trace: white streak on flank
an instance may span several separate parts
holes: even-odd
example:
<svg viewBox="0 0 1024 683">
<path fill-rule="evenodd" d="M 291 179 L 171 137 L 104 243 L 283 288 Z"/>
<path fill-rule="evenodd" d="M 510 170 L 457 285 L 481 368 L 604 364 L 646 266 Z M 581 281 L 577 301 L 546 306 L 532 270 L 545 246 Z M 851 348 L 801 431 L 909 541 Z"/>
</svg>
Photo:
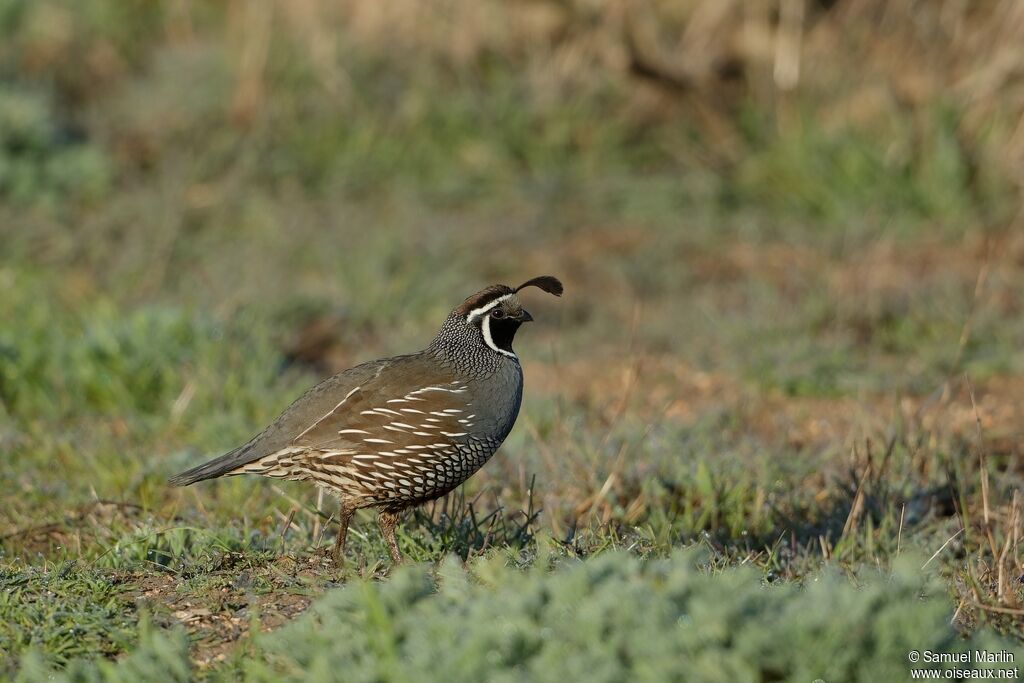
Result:
<svg viewBox="0 0 1024 683">
<path fill-rule="evenodd" d="M 451 408 L 447 409 L 444 409 L 443 412 L 449 414 L 458 414 L 463 412 L 465 411 L 458 409 Z"/>
<path fill-rule="evenodd" d="M 330 458 L 347 456 L 354 454 L 354 451 L 347 449 L 340 450 L 336 449 L 329 449 L 320 451 L 322 459 L 326 459 Z"/>
<path fill-rule="evenodd" d="M 373 415 L 385 417 L 400 416 L 400 413 L 386 408 L 381 408 L 379 407 L 377 408 L 361 411 L 361 414 L 366 415 Z"/>
<path fill-rule="evenodd" d="M 373 438 L 368 438 L 363 440 L 366 443 L 389 444 L 393 444 L 394 442 L 385 439 Z"/>
<path fill-rule="evenodd" d="M 407 399 L 403 398 L 404 399 L 391 399 L 387 400 L 387 403 L 399 403 L 408 402 Z"/>
<path fill-rule="evenodd" d="M 442 421 L 438 418 L 435 418 L 429 417 L 424 419 L 426 422 L 435 423 L 439 423 Z"/>
<path fill-rule="evenodd" d="M 396 427 L 407 429 L 415 429 L 413 426 L 405 423 L 397 422 L 393 422 L 388 426 L 392 425 Z"/>
<path fill-rule="evenodd" d="M 456 394 L 464 393 L 468 390 L 467 386 L 463 385 L 453 389 L 439 386 L 429 386 L 411 392 L 405 396 L 406 399 L 415 400 L 424 400 L 422 399 L 414 399 L 420 394 L 434 391 L 438 391 Z"/>
<path fill-rule="evenodd" d="M 338 432 L 339 435 L 354 434 L 369 434 L 369 432 L 365 430 L 357 429 L 343 429 Z"/>
<path fill-rule="evenodd" d="M 414 435 L 425 437 L 434 436 L 436 436 L 427 432 L 417 431 L 413 432 Z"/>
<path fill-rule="evenodd" d="M 362 415 L 371 416 L 379 416 L 388 418 L 393 417 L 400 417 L 401 413 L 384 408 L 376 408 L 374 409 L 366 410 L 361 412 Z"/>
<path fill-rule="evenodd" d="M 488 316 L 483 318 L 481 329 L 485 342 L 489 348 L 505 356 L 518 359 L 515 353 L 497 347 L 493 339 L 490 328 L 491 317 Z"/>
<path fill-rule="evenodd" d="M 441 433 L 446 436 L 451 438 L 458 437 L 466 436 L 468 432 L 450 432 L 442 431 Z"/>
<path fill-rule="evenodd" d="M 292 442 L 296 441 L 318 426 L 322 422 L 333 414 L 357 391 L 362 387 L 358 386 L 354 388 L 333 408 L 311 425 L 300 433 Z"/>
<path fill-rule="evenodd" d="M 424 414 L 423 411 L 411 408 L 400 408 L 401 412 L 415 414 L 420 414 L 420 415 Z"/>
<path fill-rule="evenodd" d="M 290 446 L 269 454 L 259 461 L 273 461 L 269 459 L 275 460 L 283 456 L 288 455 L 299 454 L 307 452 L 307 449 L 303 447 Z"/>
</svg>

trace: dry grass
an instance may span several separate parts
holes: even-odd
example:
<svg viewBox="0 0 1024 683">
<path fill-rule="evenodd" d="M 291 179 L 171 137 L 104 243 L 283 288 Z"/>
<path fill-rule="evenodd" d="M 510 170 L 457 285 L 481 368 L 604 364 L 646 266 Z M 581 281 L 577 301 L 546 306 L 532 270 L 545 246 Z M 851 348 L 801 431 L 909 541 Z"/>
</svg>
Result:
<svg viewBox="0 0 1024 683">
<path fill-rule="evenodd" d="M 828 130 L 888 128 L 895 117 L 926 118 L 937 103 L 958 109 L 957 144 L 972 163 L 971 174 L 1003 176 L 1022 188 L 1024 161 L 1024 51 L 1018 38 L 1024 28 L 1024 7 L 1013 1 L 915 3 L 910 0 L 843 0 L 835 3 L 804 0 L 719 1 L 608 0 L 600 2 L 496 1 L 447 0 L 443 2 L 302 2 L 237 3 L 228 21 L 239 45 L 236 109 L 257 110 L 270 35 L 266 28 L 277 14 L 307 47 L 321 84 L 329 97 L 353 99 L 352 78 L 334 57 L 350 47 L 369 54 L 418 55 L 460 72 L 474 73 L 487 59 L 498 58 L 521 65 L 530 98 L 541 100 L 584 95 L 611 87 L 625 89 L 619 115 L 650 124 L 682 119 L 699 128 L 703 152 L 728 165 L 748 151 L 735 117 L 736 108 L 748 100 L 770 113 L 782 130 L 803 125 L 798 102 L 807 97 L 825 102 L 816 116 Z M 903 149 L 892 153 L 920 157 L 924 149 Z M 926 127 L 915 144 L 928 145 Z"/>
</svg>

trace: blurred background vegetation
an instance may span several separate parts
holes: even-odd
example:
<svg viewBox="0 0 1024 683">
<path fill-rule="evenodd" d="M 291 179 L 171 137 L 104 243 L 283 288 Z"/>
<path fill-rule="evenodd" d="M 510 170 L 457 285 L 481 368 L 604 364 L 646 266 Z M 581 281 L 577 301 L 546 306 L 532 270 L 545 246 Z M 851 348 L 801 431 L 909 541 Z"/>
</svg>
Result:
<svg viewBox="0 0 1024 683">
<path fill-rule="evenodd" d="M 435 2 L 292 0 L 0 0 L 0 458 L 0 655 L 0 672 L 13 672 L 29 649 L 47 666 L 77 657 L 117 656 L 136 647 L 141 612 L 163 627 L 186 626 L 194 662 L 217 662 L 249 628 L 249 609 L 279 626 L 338 578 L 314 562 L 332 510 L 307 486 L 235 479 L 183 491 L 166 489 L 165 476 L 245 440 L 316 379 L 360 361 L 421 348 L 450 309 L 480 286 L 551 272 L 567 282 L 564 301 L 536 301 L 537 323 L 517 341 L 528 381 L 523 416 L 502 452 L 456 497 L 417 515 L 401 542 L 413 560 L 482 555 L 528 565 L 540 546 L 567 560 L 614 548 L 660 557 L 683 545 L 706 545 L 709 571 L 752 563 L 766 581 L 800 581 L 824 567 L 885 567 L 903 552 L 920 553 L 947 588 L 949 618 L 966 632 L 986 623 L 1018 638 L 1023 631 L 1019 502 L 1024 384 L 1024 212 L 1024 3 L 1014 0 L 439 0 Z M 362 517 L 350 558 L 363 577 L 379 576 L 385 551 Z"/>
</svg>

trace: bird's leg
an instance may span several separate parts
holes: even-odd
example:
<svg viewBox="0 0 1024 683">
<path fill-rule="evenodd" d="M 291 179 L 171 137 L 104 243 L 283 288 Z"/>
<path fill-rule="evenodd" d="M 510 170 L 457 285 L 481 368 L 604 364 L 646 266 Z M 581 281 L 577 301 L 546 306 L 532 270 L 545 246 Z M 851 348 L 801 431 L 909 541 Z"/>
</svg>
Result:
<svg viewBox="0 0 1024 683">
<path fill-rule="evenodd" d="M 396 526 L 400 518 L 399 512 L 381 511 L 378 517 L 378 523 L 383 537 L 388 547 L 393 564 L 397 565 L 402 563 L 402 557 L 399 551 L 395 535 Z"/>
<path fill-rule="evenodd" d="M 334 565 L 339 567 L 343 557 L 347 536 L 349 523 L 355 511 L 342 502 L 339 513 L 339 525 L 332 554 Z"/>
</svg>

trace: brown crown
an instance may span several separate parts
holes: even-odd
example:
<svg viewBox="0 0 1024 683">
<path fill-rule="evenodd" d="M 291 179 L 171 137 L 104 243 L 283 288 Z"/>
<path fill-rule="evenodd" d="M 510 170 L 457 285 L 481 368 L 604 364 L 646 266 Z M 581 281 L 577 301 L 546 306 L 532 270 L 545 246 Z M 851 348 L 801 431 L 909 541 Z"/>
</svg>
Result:
<svg viewBox="0 0 1024 683">
<path fill-rule="evenodd" d="M 468 315 L 472 311 L 486 305 L 496 299 L 515 292 L 511 288 L 505 285 L 498 284 L 490 286 L 470 296 L 457 308 L 455 312 L 463 316 Z"/>
<path fill-rule="evenodd" d="M 561 282 L 553 276 L 538 276 L 525 282 L 514 289 L 506 285 L 498 284 L 489 286 L 467 298 L 455 311 L 460 315 L 466 316 L 472 311 L 484 306 L 498 298 L 515 293 L 527 287 L 536 287 L 552 295 L 561 296 L 564 290 Z"/>
</svg>

